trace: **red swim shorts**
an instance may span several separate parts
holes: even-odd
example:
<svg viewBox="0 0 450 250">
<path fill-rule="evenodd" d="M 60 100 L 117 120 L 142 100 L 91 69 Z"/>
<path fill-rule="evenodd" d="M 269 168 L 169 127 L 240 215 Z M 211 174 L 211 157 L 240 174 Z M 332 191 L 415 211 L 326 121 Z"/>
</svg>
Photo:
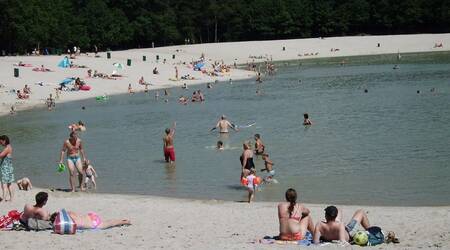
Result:
<svg viewBox="0 0 450 250">
<path fill-rule="evenodd" d="M 171 148 L 164 148 L 164 153 L 165 161 L 168 162 L 169 162 L 169 160 L 173 162 L 175 161 L 175 152 L 173 147 L 169 147 Z"/>
</svg>

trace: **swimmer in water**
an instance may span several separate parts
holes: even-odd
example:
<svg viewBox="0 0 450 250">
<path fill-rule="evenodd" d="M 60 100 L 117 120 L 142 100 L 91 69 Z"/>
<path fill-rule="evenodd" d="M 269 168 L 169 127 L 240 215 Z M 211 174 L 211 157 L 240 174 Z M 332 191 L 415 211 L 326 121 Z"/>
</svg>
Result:
<svg viewBox="0 0 450 250">
<path fill-rule="evenodd" d="M 217 150 L 224 150 L 224 146 L 222 141 L 218 141 L 217 144 Z"/>
<path fill-rule="evenodd" d="M 312 125 L 312 123 L 309 119 L 309 115 L 308 113 L 304 113 L 304 120 L 303 125 L 307 126 Z"/>
<path fill-rule="evenodd" d="M 262 158 L 264 161 L 265 168 L 260 170 L 262 171 L 261 172 L 267 171 L 267 174 L 265 178 L 264 176 L 264 181 L 266 182 L 270 182 L 272 181 L 275 174 L 275 170 L 273 168 L 274 163 L 269 159 L 269 155 L 267 153 L 263 153 L 262 156 Z"/>
<path fill-rule="evenodd" d="M 210 130 L 211 131 L 215 130 L 215 129 L 219 128 L 219 132 L 222 133 L 229 133 L 228 128 L 232 128 L 233 130 L 238 131 L 238 130 L 235 125 L 231 123 L 227 120 L 225 115 L 222 115 L 220 120 L 218 122 L 215 127 Z"/>
<path fill-rule="evenodd" d="M 84 123 L 80 120 L 76 125 L 75 123 L 70 125 L 69 124 L 69 128 L 72 132 L 76 131 L 80 131 L 82 132 L 86 131 L 86 127 Z"/>
<path fill-rule="evenodd" d="M 254 135 L 255 143 L 255 154 L 258 155 L 262 155 L 264 153 L 265 147 L 265 146 L 261 139 L 260 134 L 256 134 Z"/>
</svg>

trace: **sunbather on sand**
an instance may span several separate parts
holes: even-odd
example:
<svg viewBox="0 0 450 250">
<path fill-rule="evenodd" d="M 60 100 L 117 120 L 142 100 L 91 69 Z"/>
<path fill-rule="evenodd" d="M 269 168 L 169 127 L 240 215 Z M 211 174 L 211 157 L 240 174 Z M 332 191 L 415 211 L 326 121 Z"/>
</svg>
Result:
<svg viewBox="0 0 450 250">
<path fill-rule="evenodd" d="M 102 219 L 99 215 L 93 212 L 91 212 L 86 215 L 80 215 L 72 211 L 68 211 L 69 215 L 76 224 L 78 229 L 106 229 L 119 226 L 127 225 L 131 225 L 131 224 L 130 220 L 126 219 L 103 220 Z M 55 219 L 58 214 L 58 212 L 56 212 L 51 215 L 50 220 L 53 223 Z"/>
<path fill-rule="evenodd" d="M 310 214 L 310 210 L 302 204 L 296 202 L 297 198 L 297 192 L 291 188 L 286 191 L 285 196 L 287 202 L 280 203 L 278 206 L 278 213 L 280 228 L 279 226 L 280 232 L 279 238 L 282 240 L 286 240 L 290 241 L 297 240 L 303 240 L 308 230 L 310 233 L 314 232 L 314 225 Z"/>
<path fill-rule="evenodd" d="M 313 240 L 315 244 L 319 244 L 321 240 L 326 241 L 339 240 L 343 242 L 350 242 L 351 238 L 356 232 L 359 224 L 366 230 L 370 227 L 369 221 L 366 213 L 364 210 L 360 209 L 355 212 L 352 218 L 349 223 L 345 225 L 342 221 L 342 212 L 338 210 L 335 206 L 328 206 L 325 210 L 325 221 L 318 222 L 315 228 Z"/>
<path fill-rule="evenodd" d="M 26 204 L 24 208 L 24 210 L 20 217 L 20 221 L 23 225 L 27 226 L 29 218 L 33 218 L 43 220 L 49 220 L 50 218 L 49 212 L 46 209 L 42 208 L 46 205 L 48 198 L 48 194 L 45 192 L 39 192 L 35 197 L 36 204 L 34 206 L 32 205 Z"/>
</svg>

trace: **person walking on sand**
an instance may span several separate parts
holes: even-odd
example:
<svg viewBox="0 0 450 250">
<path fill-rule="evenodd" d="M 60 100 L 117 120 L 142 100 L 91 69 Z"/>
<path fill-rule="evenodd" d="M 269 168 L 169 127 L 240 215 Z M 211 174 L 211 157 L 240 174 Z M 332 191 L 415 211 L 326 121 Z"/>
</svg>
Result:
<svg viewBox="0 0 450 250">
<path fill-rule="evenodd" d="M 0 135 L 0 144 L 4 147 L 0 154 L 0 170 L 1 174 L 2 192 L 2 196 L 0 199 L 0 201 L 4 200 L 5 201 L 13 201 L 13 188 L 11 184 L 14 182 L 14 169 L 12 163 L 12 157 L 13 149 L 10 143 L 8 136 L 4 135 Z M 9 200 L 5 197 L 7 192 L 9 195 Z"/>
<path fill-rule="evenodd" d="M 174 139 L 175 130 L 176 126 L 176 122 L 174 122 L 172 128 L 166 128 L 165 130 L 165 134 L 163 138 L 163 149 L 165 160 L 168 163 L 174 163 L 175 161 Z"/>
<path fill-rule="evenodd" d="M 215 130 L 215 129 L 219 128 L 219 132 L 222 133 L 228 133 L 228 128 L 232 128 L 233 130 L 238 131 L 238 130 L 235 125 L 231 123 L 227 120 L 225 115 L 222 115 L 220 119 L 217 123 L 215 127 L 210 130 L 211 131 Z"/>
<path fill-rule="evenodd" d="M 82 184 L 83 180 L 83 168 L 82 163 L 86 158 L 81 139 L 78 138 L 76 132 L 72 131 L 68 140 L 65 141 L 61 150 L 60 159 L 59 163 L 62 164 L 63 162 L 64 155 L 67 151 L 67 160 L 69 171 L 69 181 L 70 187 L 72 192 L 75 192 L 74 179 L 77 170 L 78 173 L 79 187 L 82 192 L 84 188 Z M 79 157 L 81 153 L 81 158 Z"/>
<path fill-rule="evenodd" d="M 175 66 L 175 78 L 178 82 L 179 78 L 179 73 L 178 68 L 179 67 Z"/>
</svg>

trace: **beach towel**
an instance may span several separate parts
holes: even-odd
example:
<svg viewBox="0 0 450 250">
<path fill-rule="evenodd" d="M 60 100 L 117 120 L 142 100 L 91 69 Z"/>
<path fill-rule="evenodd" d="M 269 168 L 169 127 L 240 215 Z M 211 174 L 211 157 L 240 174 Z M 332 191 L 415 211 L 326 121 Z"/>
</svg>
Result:
<svg viewBox="0 0 450 250">
<path fill-rule="evenodd" d="M 310 246 L 313 242 L 313 238 L 312 234 L 308 231 L 309 232 L 306 232 L 304 239 L 296 241 L 286 241 L 277 239 L 280 237 L 276 236 L 274 237 L 266 236 L 262 239 L 259 240 L 253 243 L 268 244 L 276 244 L 285 245 L 289 244 L 305 246 Z"/>
<path fill-rule="evenodd" d="M 62 209 L 62 210 L 58 212 L 58 214 L 55 219 L 53 226 L 54 233 L 63 235 L 64 234 L 75 234 L 76 232 L 77 226 L 65 209 Z"/>
<path fill-rule="evenodd" d="M 88 91 L 92 88 L 88 85 L 84 85 L 80 87 L 80 90 L 87 91 Z"/>
<path fill-rule="evenodd" d="M 21 213 L 20 213 L 16 210 L 12 210 L 7 213 L 9 214 L 0 217 L 0 229 L 3 229 L 13 224 L 14 221 L 18 221 L 20 217 Z"/>
</svg>

